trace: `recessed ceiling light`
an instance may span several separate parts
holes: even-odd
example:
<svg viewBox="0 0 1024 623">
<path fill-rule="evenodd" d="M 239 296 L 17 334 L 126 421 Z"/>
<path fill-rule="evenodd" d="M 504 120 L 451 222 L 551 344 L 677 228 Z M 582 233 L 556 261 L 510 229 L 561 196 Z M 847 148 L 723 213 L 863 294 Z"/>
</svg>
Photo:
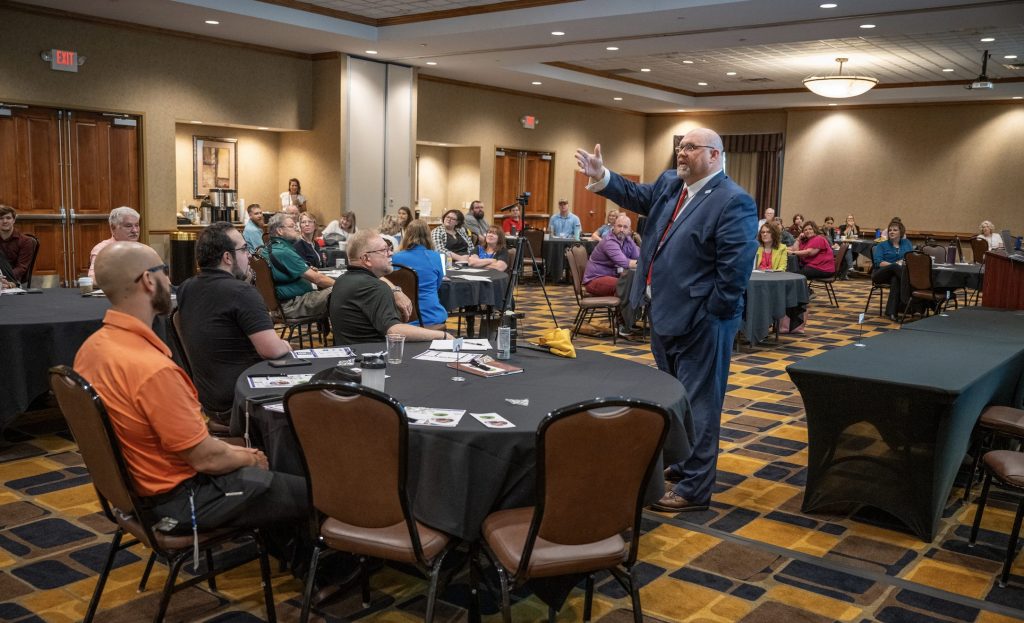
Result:
<svg viewBox="0 0 1024 623">
<path fill-rule="evenodd" d="M 708 83 L 704 82 L 698 82 L 698 86 L 708 86 Z"/>
<path fill-rule="evenodd" d="M 365 53 L 370 55 L 374 55 L 378 54 L 378 51 L 374 50 L 366 50 Z"/>
<path fill-rule="evenodd" d="M 1018 56 L 1014 54 L 1015 55 L 1004 55 L 1003 59 L 1014 59 L 1018 58 Z"/>
<path fill-rule="evenodd" d="M 679 108 L 681 109 L 676 109 L 676 112 L 686 112 L 686 109 L 683 109 Z"/>
<path fill-rule="evenodd" d="M 685 64 L 692 64 L 695 62 L 691 60 L 683 60 L 682 62 Z"/>
<path fill-rule="evenodd" d="M 219 25 L 220 23 L 219 21 L 215 20 L 205 20 L 205 23 L 209 25 Z"/>
<path fill-rule="evenodd" d="M 261 126 L 256 129 L 260 130 L 269 130 L 269 127 L 263 126 Z"/>
<path fill-rule="evenodd" d="M 616 101 L 621 101 L 624 99 L 621 97 L 613 97 L 613 100 Z"/>
<path fill-rule="evenodd" d="M 534 81 L 530 83 L 533 85 L 542 85 L 542 82 L 540 81 Z"/>
<path fill-rule="evenodd" d="M 979 40 L 982 42 L 994 42 L 996 38 L 992 37 L 986 37 Z"/>
<path fill-rule="evenodd" d="M 943 67 L 942 72 L 953 72 L 956 71 L 952 68 L 944 68 Z"/>
<path fill-rule="evenodd" d="M 1020 96 L 1015 96 L 1011 98 L 1015 100 L 1019 100 L 1024 99 L 1024 97 Z"/>
<path fill-rule="evenodd" d="M 553 31 L 552 30 L 551 35 L 556 36 L 564 36 L 565 34 L 565 32 L 561 31 Z"/>
<path fill-rule="evenodd" d="M 876 27 L 876 25 L 872 24 L 864 24 L 860 25 L 861 30 L 862 29 L 872 29 Z"/>
<path fill-rule="evenodd" d="M 653 71 L 649 68 L 641 68 L 640 71 L 646 73 Z M 1011 57 L 1007 57 L 1005 58 L 1009 58 Z M 1015 58 L 1014 56 L 1013 58 Z"/>
<path fill-rule="evenodd" d="M 729 76 L 733 76 L 737 75 L 737 72 L 727 72 L 726 75 Z"/>
<path fill-rule="evenodd" d="M 839 104 L 835 103 L 830 103 L 827 105 L 832 106 L 836 106 Z"/>
<path fill-rule="evenodd" d="M 436 66 L 437 64 L 437 62 L 433 61 L 428 61 L 427 60 L 426 65 L 432 66 Z"/>
<path fill-rule="evenodd" d="M 619 49 L 619 47 L 613 46 L 607 46 L 606 49 L 608 51 L 618 51 Z"/>
<path fill-rule="evenodd" d="M 838 5 L 835 3 L 824 3 L 820 5 L 819 6 L 819 7 L 825 9 L 829 9 L 836 8 Z"/>
</svg>

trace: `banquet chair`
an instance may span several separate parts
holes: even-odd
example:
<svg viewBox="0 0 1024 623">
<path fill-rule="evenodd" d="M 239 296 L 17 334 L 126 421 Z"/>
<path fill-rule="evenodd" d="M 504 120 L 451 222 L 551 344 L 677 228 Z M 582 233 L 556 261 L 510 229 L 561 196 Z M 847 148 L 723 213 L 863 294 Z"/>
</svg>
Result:
<svg viewBox="0 0 1024 623">
<path fill-rule="evenodd" d="M 945 263 L 947 255 L 947 248 L 937 245 L 927 245 L 927 244 L 921 247 L 921 251 L 933 258 L 936 263 Z"/>
<path fill-rule="evenodd" d="M 965 487 L 963 497 L 964 502 L 970 502 L 970 493 L 973 486 L 982 456 L 989 450 L 993 449 L 995 438 L 999 436 L 1006 437 L 1024 443 L 1024 410 L 1006 406 L 993 405 L 986 408 L 981 414 L 975 427 L 973 444 L 970 453 L 974 458 Z"/>
<path fill-rule="evenodd" d="M 582 281 L 588 259 L 586 248 L 579 244 L 569 247 L 565 252 L 566 264 L 568 265 L 578 309 L 577 315 L 574 320 L 571 339 L 577 335 L 584 322 L 593 319 L 594 314 L 600 310 L 604 311 L 608 320 L 613 336 L 613 344 L 617 344 L 619 298 L 615 296 L 594 297 L 588 294 L 583 286 Z"/>
<path fill-rule="evenodd" d="M 534 275 L 538 280 L 543 281 L 546 276 L 546 267 L 543 255 L 544 230 L 529 228 L 524 230 L 521 234 L 529 244 L 528 251 L 532 251 L 533 255 L 532 271 Z M 524 266 L 526 263 L 524 256 Z M 556 280 L 559 277 L 555 276 Z"/>
<path fill-rule="evenodd" d="M 308 339 L 310 348 L 315 346 L 313 335 L 318 335 L 322 343 L 325 339 L 323 327 L 327 320 L 323 317 L 310 316 L 288 317 L 283 310 L 276 296 L 271 270 L 266 259 L 254 256 L 250 260 L 249 264 L 255 276 L 256 287 L 268 309 L 275 323 L 281 324 L 280 333 L 282 338 L 290 342 L 293 336 L 297 330 L 300 350 Z"/>
<path fill-rule="evenodd" d="M 579 576 L 586 577 L 583 621 L 591 620 L 595 571 L 608 570 L 631 596 L 634 622 L 640 623 L 643 618 L 635 566 L 640 537 L 641 517 L 647 483 L 654 472 L 669 428 L 669 413 L 663 406 L 647 401 L 620 397 L 594 399 L 558 409 L 545 416 L 537 430 L 536 505 L 495 511 L 485 519 L 482 528 L 483 550 L 497 571 L 501 587 L 501 605 L 504 622 L 511 622 L 510 592 L 536 577 Z M 554 621 L 558 609 L 549 604 L 549 621 Z M 474 597 L 470 612 L 479 611 Z M 478 556 L 472 556 L 471 564 L 478 564 Z"/>
<path fill-rule="evenodd" d="M 1024 453 L 1008 450 L 994 450 L 985 454 L 982 460 L 985 468 L 985 477 L 968 543 L 971 548 L 975 545 L 989 493 L 992 479 L 995 478 L 1002 487 L 1020 496 L 1001 571 L 998 582 L 1000 588 L 1006 588 L 1015 554 L 1024 515 Z"/>
<path fill-rule="evenodd" d="M 156 556 L 165 560 L 170 568 L 153 621 L 162 622 L 173 593 L 205 581 L 216 591 L 215 577 L 218 573 L 250 562 L 253 557 L 243 557 L 222 569 L 215 569 L 212 548 L 247 536 L 255 541 L 268 620 L 276 621 L 268 558 L 260 531 L 255 529 L 227 528 L 197 533 L 198 545 L 205 553 L 206 571 L 180 583 L 175 582 L 184 563 L 193 557 L 193 534 L 171 535 L 155 529 L 153 513 L 142 499 L 135 493 L 121 447 L 102 401 L 90 384 L 68 366 L 58 366 L 50 369 L 50 385 L 77 444 L 91 478 L 104 515 L 117 526 L 84 619 L 85 623 L 93 621 L 103 591 L 118 552 L 140 543 L 154 552 L 144 571 L 138 590 L 143 591 Z M 125 532 L 134 538 L 122 543 Z"/>
<path fill-rule="evenodd" d="M 958 308 L 957 298 L 945 289 L 933 289 L 931 277 L 932 261 L 928 255 L 914 250 L 904 256 L 905 267 L 911 293 L 901 315 L 899 322 L 903 324 L 911 306 L 916 299 L 928 303 L 923 312 L 923 316 L 927 316 L 931 307 L 935 305 L 935 313 L 940 313 L 950 301 Z"/>
<path fill-rule="evenodd" d="M 411 322 L 420 320 L 420 313 L 418 297 L 418 276 L 414 270 L 408 267 L 396 263 L 392 272 L 387 275 L 387 279 L 402 290 L 403 294 L 411 300 L 413 311 L 408 321 Z"/>
<path fill-rule="evenodd" d="M 808 285 L 819 284 L 825 289 L 829 299 L 830 305 L 839 308 L 839 303 L 834 288 L 834 282 L 842 276 L 843 266 L 843 261 L 849 248 L 849 243 L 843 242 L 840 246 L 836 253 L 835 269 L 833 274 L 828 277 L 808 279 Z"/>
<path fill-rule="evenodd" d="M 407 491 L 408 427 L 404 407 L 391 396 L 357 384 L 324 381 L 292 387 L 284 396 L 285 412 L 298 442 L 300 456 L 306 472 L 309 495 L 316 513 L 314 530 L 316 538 L 303 597 L 300 621 L 308 622 L 315 576 L 321 552 L 326 549 L 348 552 L 359 557 L 363 607 L 370 606 L 368 558 L 384 559 L 413 565 L 430 577 L 425 619 L 429 623 L 433 617 L 442 563 L 456 543 L 449 536 L 417 521 L 412 515 L 412 504 Z"/>
<path fill-rule="evenodd" d="M 976 264 L 984 264 L 984 256 L 989 249 L 989 244 L 985 239 L 979 238 L 971 238 L 970 243 L 973 261 Z"/>
</svg>

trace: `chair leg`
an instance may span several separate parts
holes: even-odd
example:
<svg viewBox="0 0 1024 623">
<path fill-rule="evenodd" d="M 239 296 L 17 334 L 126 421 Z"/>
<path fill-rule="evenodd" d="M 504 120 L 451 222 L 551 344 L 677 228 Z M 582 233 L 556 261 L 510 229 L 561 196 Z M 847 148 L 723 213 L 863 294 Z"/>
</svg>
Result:
<svg viewBox="0 0 1024 623">
<path fill-rule="evenodd" d="M 1002 589 L 1006 586 L 1015 554 L 1022 522 L 1024 518 L 1024 497 L 1021 497 L 1015 517 L 1000 578 L 999 585 Z"/>
<path fill-rule="evenodd" d="M 607 315 L 613 338 L 613 345 L 617 344 L 617 336 L 618 332 L 617 319 L 617 310 L 611 308 L 607 308 Z"/>
<path fill-rule="evenodd" d="M 155 551 L 152 551 L 145 568 L 137 590 L 140 593 L 145 591 L 148 580 L 157 557 Z"/>
<path fill-rule="evenodd" d="M 214 562 L 212 550 L 208 548 L 204 550 L 207 567 L 207 571 L 210 575 L 207 581 L 210 590 L 215 592 L 217 591 L 216 580 L 214 573 Z"/>
<path fill-rule="evenodd" d="M 274 602 L 271 580 L 269 559 L 267 553 L 266 547 L 261 532 L 255 532 L 256 540 L 255 538 L 259 558 L 261 577 L 261 584 L 263 590 L 268 623 L 276 623 L 276 610 Z"/>
<path fill-rule="evenodd" d="M 468 619 L 469 623 L 480 623 L 480 602 L 479 598 L 480 586 L 480 578 L 479 559 L 480 545 L 475 542 L 470 544 L 469 557 L 469 580 L 470 602 L 468 610 Z"/>
<path fill-rule="evenodd" d="M 986 445 L 982 439 L 990 435 L 979 434 L 979 438 L 974 446 L 972 453 L 973 458 L 972 465 L 965 488 L 962 500 L 965 504 L 969 502 L 970 494 L 975 479 L 982 454 Z M 991 439 L 988 445 L 990 448 Z"/>
<path fill-rule="evenodd" d="M 496 565 L 501 587 L 501 603 L 503 623 L 512 623 L 510 604 L 510 594 L 509 579 L 505 570 L 500 565 Z"/>
<path fill-rule="evenodd" d="M 981 522 L 990 489 L 992 476 L 986 469 L 986 474 L 983 483 L 983 487 L 981 495 L 977 504 L 977 508 L 969 539 L 969 546 L 975 545 Z"/>
<path fill-rule="evenodd" d="M 548 623 L 556 623 L 558 611 L 554 607 L 549 605 L 548 610 Z"/>
<path fill-rule="evenodd" d="M 909 299 L 899 320 L 899 324 L 902 326 L 904 323 L 905 319 L 910 307 L 913 302 L 913 298 Z"/>
<path fill-rule="evenodd" d="M 360 556 L 359 561 L 360 567 L 362 608 L 368 608 L 371 604 L 371 598 L 369 576 L 369 570 L 366 556 Z"/>
<path fill-rule="evenodd" d="M 425 616 L 425 623 L 432 623 L 434 615 L 434 611 L 436 602 L 440 572 L 445 558 L 449 550 L 447 549 L 438 555 L 432 566 L 430 573 L 430 581 L 427 600 Z"/>
<path fill-rule="evenodd" d="M 157 612 L 153 619 L 154 623 L 162 623 L 173 592 L 176 579 L 181 567 L 187 558 L 187 555 L 182 555 L 170 562 L 168 575 L 166 579 Z"/>
<path fill-rule="evenodd" d="M 630 590 L 633 613 L 634 623 L 643 623 L 643 617 L 638 584 L 636 576 L 636 567 L 634 566 L 629 569 L 629 578 Z"/>
<path fill-rule="evenodd" d="M 583 618 L 584 623 L 590 623 L 592 616 L 592 608 L 594 585 L 594 575 L 591 573 L 586 576 Z"/>
<path fill-rule="evenodd" d="M 91 623 L 98 607 L 99 602 L 115 557 L 119 550 L 121 541 L 124 533 L 122 529 L 118 528 L 115 533 L 111 543 L 108 555 L 100 574 L 86 613 L 83 623 Z M 152 565 L 152 558 L 149 564 Z"/>
<path fill-rule="evenodd" d="M 318 542 L 314 547 L 309 568 L 307 572 L 306 585 L 304 590 L 301 613 L 300 614 L 300 623 L 307 623 L 309 618 L 312 596 L 317 568 L 321 549 Z"/>
</svg>

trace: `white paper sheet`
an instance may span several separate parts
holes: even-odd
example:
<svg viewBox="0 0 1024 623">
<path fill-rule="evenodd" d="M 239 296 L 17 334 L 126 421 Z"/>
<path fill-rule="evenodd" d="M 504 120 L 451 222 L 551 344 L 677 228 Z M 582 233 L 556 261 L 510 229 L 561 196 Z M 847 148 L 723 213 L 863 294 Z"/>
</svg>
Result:
<svg viewBox="0 0 1024 623">
<path fill-rule="evenodd" d="M 493 349 L 487 338 L 468 339 L 464 338 L 460 351 L 484 351 Z M 451 351 L 453 346 L 453 340 L 433 340 L 430 346 L 430 350 Z"/>
</svg>

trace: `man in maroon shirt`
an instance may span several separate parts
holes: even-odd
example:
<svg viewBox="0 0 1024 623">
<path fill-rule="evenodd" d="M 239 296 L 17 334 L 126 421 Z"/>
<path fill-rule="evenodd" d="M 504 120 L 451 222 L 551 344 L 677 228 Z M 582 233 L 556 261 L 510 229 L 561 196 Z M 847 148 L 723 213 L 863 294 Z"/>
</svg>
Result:
<svg viewBox="0 0 1024 623">
<path fill-rule="evenodd" d="M 17 215 L 16 211 L 11 207 L 0 203 L 0 259 L 0 272 L 5 282 L 5 286 L 14 286 L 25 280 L 34 250 L 36 242 L 27 236 L 23 235 L 14 227 Z"/>
</svg>

